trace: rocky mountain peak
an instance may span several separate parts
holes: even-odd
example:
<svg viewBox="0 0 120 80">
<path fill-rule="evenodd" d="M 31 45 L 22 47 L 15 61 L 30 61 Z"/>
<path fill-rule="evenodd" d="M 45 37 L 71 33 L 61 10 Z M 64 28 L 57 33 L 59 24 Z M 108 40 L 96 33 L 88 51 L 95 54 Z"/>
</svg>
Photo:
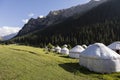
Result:
<svg viewBox="0 0 120 80">
<path fill-rule="evenodd" d="M 50 11 L 48 15 L 44 17 L 38 17 L 37 19 L 31 18 L 28 22 L 28 23 L 24 25 L 24 26 L 20 31 L 18 34 L 19 35 L 23 35 L 36 30 L 37 29 L 41 29 L 47 27 L 51 25 L 57 24 L 64 21 L 65 20 L 70 17 L 77 15 L 81 15 L 95 7 L 101 4 L 106 1 L 108 0 L 91 0 L 91 1 L 85 4 L 74 6 L 70 8 L 58 10 L 52 11 Z"/>
</svg>

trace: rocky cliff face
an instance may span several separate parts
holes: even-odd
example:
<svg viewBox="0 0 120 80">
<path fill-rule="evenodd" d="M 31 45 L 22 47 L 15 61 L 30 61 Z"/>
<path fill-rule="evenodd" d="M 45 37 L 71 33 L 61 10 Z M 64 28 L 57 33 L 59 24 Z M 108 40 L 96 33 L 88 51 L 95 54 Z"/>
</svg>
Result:
<svg viewBox="0 0 120 80">
<path fill-rule="evenodd" d="M 42 18 L 39 18 L 35 19 L 31 18 L 27 24 L 25 24 L 18 34 L 17 36 L 21 36 L 34 31 L 40 29 L 42 29 L 49 26 L 60 23 L 61 22 L 62 22 L 68 18 L 75 15 L 81 15 L 93 8 L 103 3 L 104 2 L 108 1 L 106 0 L 91 0 L 91 1 L 87 3 L 82 5 L 78 5 L 67 9 L 58 10 L 54 11 L 50 11 L 48 15 Z"/>
<path fill-rule="evenodd" d="M 58 16 L 65 17 L 65 18 L 78 14 L 80 14 L 78 15 L 82 14 L 87 11 L 94 7 L 95 7 L 104 2 L 108 0 L 91 0 L 91 1 L 85 4 L 81 5 L 74 6 L 70 8 L 66 9 L 59 10 L 55 11 L 51 11 L 48 15 L 49 16 L 55 16 L 60 15 Z"/>
</svg>

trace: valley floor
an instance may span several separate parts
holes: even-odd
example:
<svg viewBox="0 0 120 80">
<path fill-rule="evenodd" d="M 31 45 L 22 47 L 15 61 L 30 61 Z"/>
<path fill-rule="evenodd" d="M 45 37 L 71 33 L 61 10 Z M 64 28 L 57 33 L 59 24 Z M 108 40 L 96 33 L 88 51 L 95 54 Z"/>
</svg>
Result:
<svg viewBox="0 0 120 80">
<path fill-rule="evenodd" d="M 0 80 L 119 80 L 120 78 L 120 73 L 106 74 L 100 74 L 92 72 L 83 67 L 78 64 L 79 62 L 80 61 L 76 59 L 72 59 L 67 56 L 45 51 L 44 49 L 27 46 L 15 45 L 0 45 Z"/>
</svg>

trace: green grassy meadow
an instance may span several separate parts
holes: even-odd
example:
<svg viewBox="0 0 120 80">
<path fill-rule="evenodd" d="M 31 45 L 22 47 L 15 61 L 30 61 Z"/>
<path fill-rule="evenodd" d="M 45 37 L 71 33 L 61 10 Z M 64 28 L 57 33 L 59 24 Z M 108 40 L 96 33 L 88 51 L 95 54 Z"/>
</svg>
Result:
<svg viewBox="0 0 120 80">
<path fill-rule="evenodd" d="M 27 46 L 17 45 L 0 45 L 0 80 L 120 80 L 120 73 L 104 74 L 97 74 L 99 73 L 92 72 L 83 67 L 78 64 L 79 60 L 75 59 L 72 59 L 67 56 L 50 52 L 44 51 L 44 49 Z"/>
</svg>

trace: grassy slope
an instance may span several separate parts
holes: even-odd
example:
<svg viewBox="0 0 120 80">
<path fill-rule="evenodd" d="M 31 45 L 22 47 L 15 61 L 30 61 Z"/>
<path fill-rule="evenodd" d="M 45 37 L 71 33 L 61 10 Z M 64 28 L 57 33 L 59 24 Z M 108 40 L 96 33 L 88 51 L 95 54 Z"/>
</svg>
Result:
<svg viewBox="0 0 120 80">
<path fill-rule="evenodd" d="M 45 54 L 46 52 L 42 50 L 44 49 L 30 47 L 26 46 L 10 45 L 8 46 L 4 45 L 1 45 L 0 48 L 0 80 L 114 80 L 119 80 L 120 76 L 120 73 L 108 74 L 99 74 L 92 72 L 91 72 L 86 69 L 78 65 L 79 60 L 73 59 L 71 59 L 66 56 L 53 53 Z"/>
</svg>

